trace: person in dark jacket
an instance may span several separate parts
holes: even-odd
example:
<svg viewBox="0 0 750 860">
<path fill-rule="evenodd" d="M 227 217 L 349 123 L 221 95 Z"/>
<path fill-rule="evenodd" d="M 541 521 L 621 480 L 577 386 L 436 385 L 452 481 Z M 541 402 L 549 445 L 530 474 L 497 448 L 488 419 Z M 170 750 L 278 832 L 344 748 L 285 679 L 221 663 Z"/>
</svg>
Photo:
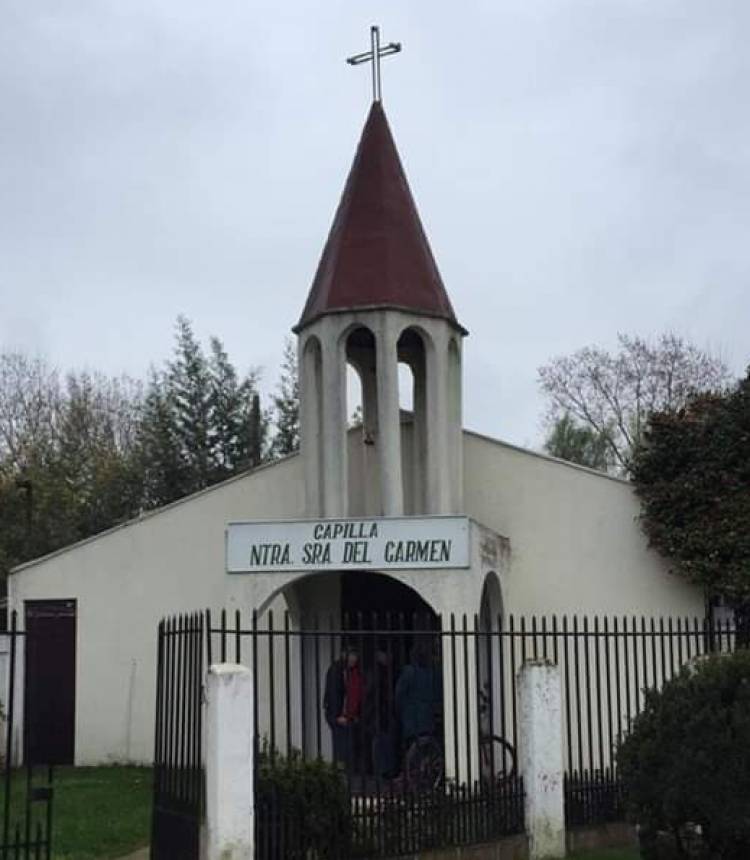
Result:
<svg viewBox="0 0 750 860">
<path fill-rule="evenodd" d="M 376 650 L 372 678 L 372 687 L 367 698 L 368 711 L 372 741 L 372 757 L 374 772 L 377 777 L 387 779 L 393 777 L 397 769 L 398 727 L 394 706 L 393 666 L 390 654 L 385 648 L 381 647 Z"/>
<path fill-rule="evenodd" d="M 354 738 L 354 728 L 361 718 L 364 693 L 364 685 L 357 652 L 352 646 L 344 650 L 340 659 L 333 662 L 327 671 L 323 706 L 326 720 L 332 732 L 334 761 L 343 763 L 349 771 L 353 762 Z"/>
<path fill-rule="evenodd" d="M 436 717 L 442 703 L 442 682 L 439 674 L 432 665 L 431 655 L 427 644 L 418 642 L 412 649 L 410 663 L 404 666 L 397 681 L 395 692 L 395 705 L 400 724 L 402 740 L 407 747 L 414 739 L 423 735 L 434 736 L 436 729 Z"/>
</svg>

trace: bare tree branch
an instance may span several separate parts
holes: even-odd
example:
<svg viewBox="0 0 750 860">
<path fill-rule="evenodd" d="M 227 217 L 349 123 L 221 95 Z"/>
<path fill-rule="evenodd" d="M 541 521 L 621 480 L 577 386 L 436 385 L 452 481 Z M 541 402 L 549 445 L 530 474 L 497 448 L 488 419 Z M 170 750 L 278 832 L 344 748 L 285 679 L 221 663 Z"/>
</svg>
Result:
<svg viewBox="0 0 750 860">
<path fill-rule="evenodd" d="M 654 412 L 680 409 L 692 393 L 722 389 L 731 378 L 726 363 L 669 331 L 651 342 L 636 336 L 618 334 L 618 351 L 613 353 L 596 346 L 584 347 L 571 355 L 555 357 L 538 369 L 538 382 L 549 399 L 546 417 L 550 427 L 567 414 L 607 440 L 618 472 L 626 472 L 631 453 L 638 445 L 649 415 Z"/>
</svg>

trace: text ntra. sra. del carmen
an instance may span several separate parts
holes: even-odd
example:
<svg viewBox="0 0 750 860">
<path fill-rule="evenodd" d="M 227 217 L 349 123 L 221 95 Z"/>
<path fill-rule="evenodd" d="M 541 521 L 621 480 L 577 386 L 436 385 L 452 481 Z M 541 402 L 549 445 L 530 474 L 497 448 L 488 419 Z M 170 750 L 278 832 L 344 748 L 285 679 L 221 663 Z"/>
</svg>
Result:
<svg viewBox="0 0 750 860">
<path fill-rule="evenodd" d="M 262 568 L 287 567 L 299 564 L 306 565 L 353 565 L 376 564 L 381 561 L 386 564 L 442 564 L 450 562 L 452 543 L 451 539 L 389 540 L 382 545 L 382 559 L 375 558 L 372 551 L 373 544 L 371 539 L 356 540 L 313 540 L 302 544 L 300 558 L 294 558 L 292 545 L 287 542 L 259 543 L 250 545 L 249 566 Z"/>
</svg>

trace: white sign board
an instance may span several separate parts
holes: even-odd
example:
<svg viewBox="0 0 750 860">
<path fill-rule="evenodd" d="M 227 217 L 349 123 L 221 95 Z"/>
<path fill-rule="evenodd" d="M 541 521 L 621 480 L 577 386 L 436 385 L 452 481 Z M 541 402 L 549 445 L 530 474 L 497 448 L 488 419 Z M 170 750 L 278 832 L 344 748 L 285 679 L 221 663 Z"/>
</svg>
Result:
<svg viewBox="0 0 750 860">
<path fill-rule="evenodd" d="M 414 569 L 463 568 L 469 566 L 469 523 L 466 517 L 427 517 L 249 522 L 229 524 L 226 535 L 227 572 L 234 573 L 299 571 L 335 569 Z"/>
</svg>

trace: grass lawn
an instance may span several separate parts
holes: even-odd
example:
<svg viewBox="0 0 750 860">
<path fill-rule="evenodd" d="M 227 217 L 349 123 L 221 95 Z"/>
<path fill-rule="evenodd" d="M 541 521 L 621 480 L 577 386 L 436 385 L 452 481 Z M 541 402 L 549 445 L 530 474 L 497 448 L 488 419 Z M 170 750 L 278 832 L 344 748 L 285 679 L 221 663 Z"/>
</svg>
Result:
<svg viewBox="0 0 750 860">
<path fill-rule="evenodd" d="M 151 768 L 127 767 L 104 767 L 76 768 L 68 767 L 55 769 L 53 805 L 53 860 L 101 860 L 120 857 L 148 844 L 150 836 L 150 821 L 152 794 Z M 13 801 L 14 817 L 22 816 L 25 793 L 25 775 L 20 772 L 14 775 Z M 42 783 L 41 771 L 35 783 Z"/>
<path fill-rule="evenodd" d="M 119 857 L 149 843 L 152 794 L 151 768 L 125 767 L 99 767 L 95 768 L 60 768 L 56 771 L 53 816 L 53 848 L 55 860 L 96 860 Z"/>
</svg>

